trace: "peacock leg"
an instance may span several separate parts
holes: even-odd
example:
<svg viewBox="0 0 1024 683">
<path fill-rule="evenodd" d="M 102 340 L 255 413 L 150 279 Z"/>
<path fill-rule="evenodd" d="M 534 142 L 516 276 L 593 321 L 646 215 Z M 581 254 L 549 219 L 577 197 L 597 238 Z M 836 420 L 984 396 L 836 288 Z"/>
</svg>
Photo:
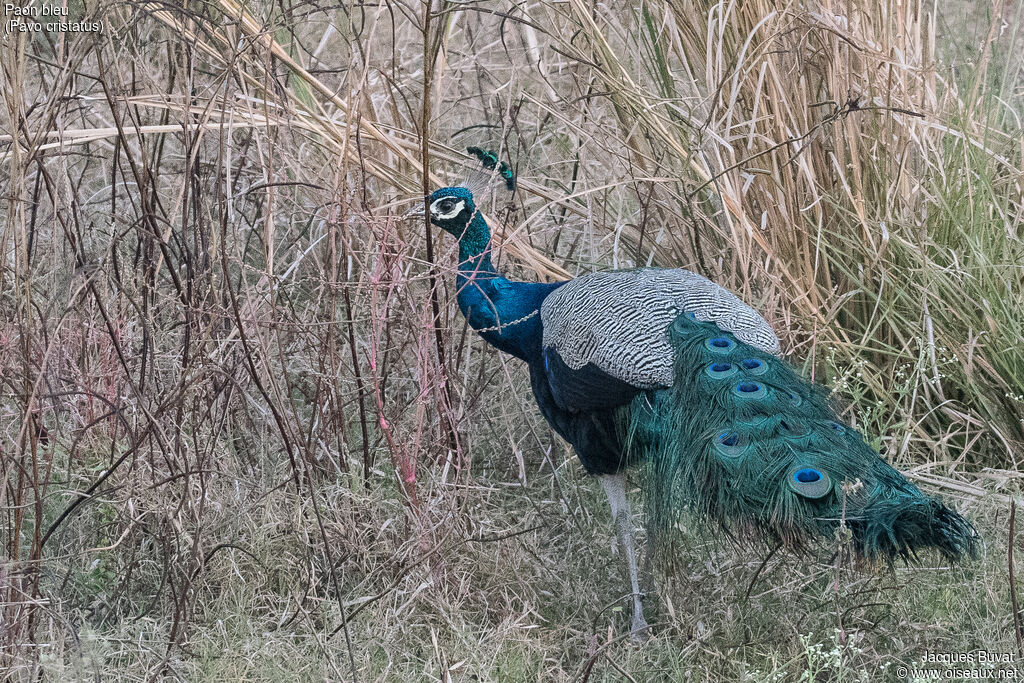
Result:
<svg viewBox="0 0 1024 683">
<path fill-rule="evenodd" d="M 611 475 L 603 475 L 600 479 L 610 504 L 620 547 L 626 558 L 629 571 L 633 609 L 631 634 L 634 639 L 646 637 L 649 626 L 644 616 L 639 585 L 637 561 L 631 510 L 626 495 L 626 475 L 622 473 Z"/>
</svg>

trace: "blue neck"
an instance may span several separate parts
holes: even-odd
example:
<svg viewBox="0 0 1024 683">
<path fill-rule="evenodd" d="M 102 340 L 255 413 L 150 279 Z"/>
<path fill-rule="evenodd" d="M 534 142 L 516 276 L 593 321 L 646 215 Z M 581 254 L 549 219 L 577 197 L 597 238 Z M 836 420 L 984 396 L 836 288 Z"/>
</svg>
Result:
<svg viewBox="0 0 1024 683">
<path fill-rule="evenodd" d="M 499 277 L 491 262 L 490 251 L 490 233 L 488 225 L 480 212 L 476 211 L 459 239 L 459 272 L 469 275 L 474 273 L 480 278 Z"/>
<path fill-rule="evenodd" d="M 481 214 L 477 211 L 459 242 L 459 263 L 457 281 L 459 307 L 469 323 L 487 341 L 498 348 L 529 362 L 540 361 L 542 328 L 539 313 L 540 305 L 548 294 L 563 283 L 534 283 L 510 281 L 498 274 L 491 261 L 490 232 Z"/>
</svg>

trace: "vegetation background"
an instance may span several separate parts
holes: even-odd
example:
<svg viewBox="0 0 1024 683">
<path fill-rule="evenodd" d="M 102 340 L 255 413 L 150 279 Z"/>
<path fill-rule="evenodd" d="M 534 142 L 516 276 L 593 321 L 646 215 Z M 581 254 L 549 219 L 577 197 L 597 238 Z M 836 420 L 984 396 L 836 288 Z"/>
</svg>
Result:
<svg viewBox="0 0 1024 683">
<path fill-rule="evenodd" d="M 0 178 L 0 679 L 13 680 L 704 681 L 879 681 L 935 652 L 995 651 L 1023 660 L 1013 552 L 1024 443 L 1024 7 L 1021 3 L 899 0 L 693 1 L 350 2 L 235 0 L 66 0 L 70 21 L 101 21 L 102 31 L 6 33 L 0 37 Z M 542 279 L 644 264 L 688 267 L 735 290 L 773 322 L 793 363 L 835 389 L 849 419 L 922 488 L 943 496 L 977 523 L 984 545 L 979 562 L 866 571 L 833 560 L 840 538 L 807 559 L 732 545 L 694 527 L 647 607 L 656 635 L 640 647 L 628 643 L 621 563 L 610 551 L 613 532 L 599 489 L 535 412 L 523 367 L 487 348 L 468 331 L 454 304 L 454 242 L 398 217 L 429 188 L 461 177 L 467 144 L 498 148 L 520 175 L 518 191 L 494 197 L 489 213 L 501 238 L 500 267 L 517 278 Z"/>
</svg>

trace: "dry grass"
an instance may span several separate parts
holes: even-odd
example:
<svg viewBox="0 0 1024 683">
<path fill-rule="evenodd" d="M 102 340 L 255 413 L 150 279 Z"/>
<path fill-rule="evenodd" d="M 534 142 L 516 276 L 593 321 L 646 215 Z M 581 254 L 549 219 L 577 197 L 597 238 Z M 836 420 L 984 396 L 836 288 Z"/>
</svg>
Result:
<svg viewBox="0 0 1024 683">
<path fill-rule="evenodd" d="M 1010 607 L 1007 512 L 1018 492 L 1024 447 L 1024 123 L 1024 8 L 1018 3 L 819 2 L 451 3 L 434 5 L 426 37 L 423 4 L 124 2 L 69 2 L 71 18 L 103 21 L 102 33 L 5 35 L 0 46 L 0 177 L 0 459 L 0 672 L 9 679 L 703 681 L 889 680 L 929 652 L 1019 651 L 1019 623 Z M 535 413 L 523 370 L 469 335 L 454 307 L 452 242 L 395 217 L 420 197 L 426 157 L 432 186 L 457 179 L 471 143 L 500 148 L 521 179 L 514 198 L 495 197 L 491 215 L 502 236 L 500 267 L 519 277 L 549 279 L 594 269 L 653 263 L 691 267 L 736 290 L 773 321 L 794 361 L 836 390 L 879 449 L 928 489 L 946 495 L 979 524 L 984 556 L 974 564 L 864 574 L 820 558 L 799 559 L 724 545 L 695 529 L 648 606 L 659 633 L 642 648 L 623 642 L 622 581 L 603 501 L 572 455 Z"/>
</svg>

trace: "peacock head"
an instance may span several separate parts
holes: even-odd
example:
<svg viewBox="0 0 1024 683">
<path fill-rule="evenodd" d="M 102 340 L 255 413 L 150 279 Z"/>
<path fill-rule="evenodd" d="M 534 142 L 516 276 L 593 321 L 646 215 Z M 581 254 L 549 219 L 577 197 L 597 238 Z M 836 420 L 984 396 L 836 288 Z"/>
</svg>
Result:
<svg viewBox="0 0 1024 683">
<path fill-rule="evenodd" d="M 487 195 L 487 189 L 493 179 L 500 178 L 510 193 L 516 189 L 516 178 L 508 164 L 501 162 L 495 152 L 477 147 L 469 147 L 466 152 L 480 160 L 484 171 L 474 171 L 464 184 L 437 189 L 428 197 L 427 204 L 431 222 L 459 239 L 460 256 L 464 259 L 486 253 L 489 247 L 490 237 L 489 229 L 474 198 L 474 193 L 482 197 Z M 409 211 L 406 216 L 423 216 L 423 205 L 419 204 Z"/>
<path fill-rule="evenodd" d="M 467 229 L 477 211 L 472 192 L 464 187 L 445 187 L 434 191 L 429 198 L 429 209 L 431 222 L 457 238 L 467 236 Z"/>
<path fill-rule="evenodd" d="M 470 177 L 463 184 L 441 188 L 431 194 L 428 201 L 431 222 L 460 239 L 467 237 L 473 239 L 471 224 L 485 227 L 486 223 L 477 214 L 478 207 L 474 199 L 474 191 L 484 196 L 493 179 L 500 178 L 509 192 L 513 192 L 516 187 L 516 178 L 510 166 L 501 160 L 494 151 L 477 147 L 469 147 L 465 150 L 480 161 L 482 168 L 470 173 Z M 423 215 L 421 207 L 414 207 L 407 216 Z"/>
</svg>

